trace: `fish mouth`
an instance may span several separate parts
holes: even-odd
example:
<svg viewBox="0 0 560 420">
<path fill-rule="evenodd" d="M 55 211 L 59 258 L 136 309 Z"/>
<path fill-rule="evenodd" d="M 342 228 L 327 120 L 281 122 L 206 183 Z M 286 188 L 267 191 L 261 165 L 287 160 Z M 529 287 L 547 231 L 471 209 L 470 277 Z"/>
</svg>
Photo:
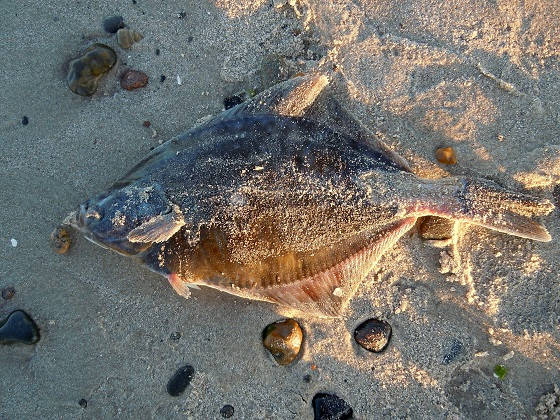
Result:
<svg viewBox="0 0 560 420">
<path fill-rule="evenodd" d="M 70 226 L 82 232 L 88 232 L 85 228 L 86 224 L 85 223 L 87 208 L 84 204 L 81 204 L 78 210 L 73 211 L 68 214 L 63 221 L 62 225 Z"/>
<path fill-rule="evenodd" d="M 101 237 L 96 233 L 96 229 L 92 223 L 102 218 L 101 213 L 94 208 L 88 205 L 89 201 L 80 205 L 78 209 L 71 212 L 64 218 L 62 225 L 71 227 L 82 233 L 87 240 L 105 249 L 112 250 L 124 256 L 133 256 L 142 252 L 151 247 L 152 243 L 140 244 L 142 243 L 134 244 L 130 243 L 126 238 L 113 237 Z"/>
</svg>

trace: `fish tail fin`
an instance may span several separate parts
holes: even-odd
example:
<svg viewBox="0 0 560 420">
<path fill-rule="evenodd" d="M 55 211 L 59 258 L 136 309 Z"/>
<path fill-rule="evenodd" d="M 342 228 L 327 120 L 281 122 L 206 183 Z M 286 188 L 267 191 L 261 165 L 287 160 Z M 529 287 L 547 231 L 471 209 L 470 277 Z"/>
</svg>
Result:
<svg viewBox="0 0 560 420">
<path fill-rule="evenodd" d="M 547 230 L 535 217 L 546 215 L 553 211 L 555 207 L 549 200 L 535 197 L 507 190 L 488 180 L 475 180 L 464 178 L 455 178 L 454 186 L 447 198 L 451 200 L 440 204 L 430 213 L 433 215 L 451 218 L 483 226 L 490 229 L 516 236 L 543 242 L 551 241 L 551 237 Z M 439 184 L 436 182 L 431 185 L 432 188 Z M 442 180 L 443 183 L 447 183 L 451 180 Z"/>
</svg>

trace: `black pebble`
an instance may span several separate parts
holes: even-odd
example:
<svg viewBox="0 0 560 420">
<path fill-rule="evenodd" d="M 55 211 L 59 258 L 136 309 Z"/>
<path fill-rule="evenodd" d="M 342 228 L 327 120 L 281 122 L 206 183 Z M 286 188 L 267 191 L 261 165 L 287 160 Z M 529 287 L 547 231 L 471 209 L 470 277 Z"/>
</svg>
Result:
<svg viewBox="0 0 560 420">
<path fill-rule="evenodd" d="M 136 0 L 132 0 L 132 4 L 137 4 L 137 1 Z"/>
<path fill-rule="evenodd" d="M 166 76 L 165 75 L 161 75 L 160 78 L 160 83 L 162 83 L 166 80 Z"/>
<path fill-rule="evenodd" d="M 170 338 L 172 340 L 176 341 L 180 339 L 181 337 L 181 333 L 179 332 L 173 332 L 175 333 L 171 333 Z"/>
<path fill-rule="evenodd" d="M 221 408 L 220 413 L 223 418 L 229 418 L 233 416 L 234 412 L 234 407 L 230 405 L 225 405 Z"/>
<path fill-rule="evenodd" d="M 310 383 L 312 378 L 310 374 L 306 374 L 303 378 L 304 382 L 309 383 Z"/>
<path fill-rule="evenodd" d="M 192 36 L 188 36 L 187 41 L 189 43 L 193 41 L 193 37 Z"/>
<path fill-rule="evenodd" d="M 187 14 L 185 14 L 187 13 L 183 11 L 179 13 L 178 14 L 178 18 L 181 19 L 185 18 Z"/>
<path fill-rule="evenodd" d="M 39 341 L 40 337 L 38 327 L 28 314 L 21 310 L 16 310 L 9 314 L 7 318 L 0 323 L 0 344 L 10 344 L 14 343 L 33 344 Z"/>
<path fill-rule="evenodd" d="M 387 346 L 391 337 L 392 330 L 390 325 L 387 322 L 372 318 L 365 321 L 356 328 L 354 332 L 354 337 L 357 343 L 365 349 L 372 352 L 382 352 Z"/>
<path fill-rule="evenodd" d="M 120 29 L 125 27 L 124 20 L 122 16 L 113 16 L 111 17 L 105 18 L 103 21 L 103 27 L 106 32 L 111 33 L 115 33 Z"/>
<path fill-rule="evenodd" d="M 23 125 L 27 125 L 29 122 L 29 120 L 27 116 L 23 116 L 22 121 L 21 121 Z"/>
<path fill-rule="evenodd" d="M 239 95 L 233 95 L 228 97 L 224 98 L 223 103 L 226 110 L 244 102 L 243 98 Z"/>
<path fill-rule="evenodd" d="M 318 393 L 313 397 L 312 404 L 314 412 L 314 420 L 343 420 L 352 419 L 353 411 L 346 401 L 345 401 L 334 394 Z"/>
<path fill-rule="evenodd" d="M 1 295 L 4 300 L 8 300 L 12 298 L 15 294 L 15 288 L 11 286 L 10 286 L 3 288 L 1 292 Z"/>
<path fill-rule="evenodd" d="M 170 379 L 167 385 L 167 389 L 168 393 L 172 396 L 178 396 L 183 393 L 190 383 L 193 377 L 195 372 L 193 367 L 189 365 L 185 365 L 177 370 L 173 376 Z"/>
<path fill-rule="evenodd" d="M 553 196 L 555 199 L 557 208 L 558 207 L 560 207 L 560 185 L 556 185 L 553 190 Z"/>
<path fill-rule="evenodd" d="M 79 404 L 82 408 L 86 408 L 87 406 L 87 400 L 82 398 L 82 399 L 79 400 Z"/>
<path fill-rule="evenodd" d="M 156 49 L 155 52 L 155 54 L 159 56 L 160 54 L 160 49 Z"/>
<path fill-rule="evenodd" d="M 458 340 L 457 339 L 453 339 L 449 351 L 445 354 L 441 363 L 446 365 L 451 363 L 451 362 L 455 361 L 462 352 L 463 348 L 463 344 Z"/>
</svg>

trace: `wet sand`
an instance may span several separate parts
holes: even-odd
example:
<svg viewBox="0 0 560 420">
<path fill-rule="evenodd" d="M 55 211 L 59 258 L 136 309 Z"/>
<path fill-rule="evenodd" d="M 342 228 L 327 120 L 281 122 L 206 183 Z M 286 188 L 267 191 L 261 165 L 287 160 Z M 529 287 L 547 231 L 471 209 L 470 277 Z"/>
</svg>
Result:
<svg viewBox="0 0 560 420">
<path fill-rule="evenodd" d="M 542 219 L 554 240 L 542 244 L 467 225 L 460 228 L 455 248 L 435 248 L 411 233 L 400 240 L 361 287 L 341 320 L 322 320 L 297 316 L 306 335 L 301 360 L 287 367 L 277 366 L 261 346 L 261 329 L 290 312 L 284 309 L 203 289 L 184 301 L 162 278 L 120 256 L 77 237 L 68 255 L 56 255 L 49 246 L 49 232 L 80 202 L 106 188 L 154 147 L 223 109 L 223 98 L 240 91 L 261 90 L 294 74 L 322 66 L 335 70 L 329 90 L 337 99 L 411 163 L 416 173 L 428 177 L 464 174 L 489 177 L 507 187 L 560 203 L 560 10 L 554 2 L 420 1 L 263 1 L 235 0 L 150 2 L 139 0 L 118 4 L 111 2 L 27 2 L 1 5 L 3 67 L 0 103 L 2 204 L 0 208 L 0 287 L 14 286 L 14 298 L 0 302 L 1 318 L 18 308 L 27 311 L 41 328 L 41 340 L 33 346 L 0 346 L 0 418 L 112 418 L 116 416 L 150 418 L 220 418 L 220 409 L 228 403 L 235 408 L 234 418 L 313 418 L 311 401 L 316 392 L 334 392 L 353 407 L 356 418 L 526 418 L 534 415 L 539 399 L 560 382 L 560 246 L 560 221 L 557 210 Z M 65 65 L 95 41 L 114 47 L 120 59 L 92 98 L 82 98 L 70 92 L 65 81 Z M 373 316 L 388 320 L 394 333 L 386 352 L 374 355 L 360 348 L 351 337 L 354 327 Z M 120 49 L 101 25 L 104 17 L 122 15 L 127 25 L 145 36 L 129 50 Z M 187 363 L 195 368 L 194 380 L 181 397 L 170 397 L 165 388 L 174 371 Z M 149 85 L 136 91 L 121 90 L 118 77 L 127 67 L 146 72 Z M 439 146 L 452 146 L 457 152 L 458 165 L 445 166 L 436 162 L 434 152 Z M 508 367 L 503 380 L 492 375 L 497 363 Z"/>
</svg>

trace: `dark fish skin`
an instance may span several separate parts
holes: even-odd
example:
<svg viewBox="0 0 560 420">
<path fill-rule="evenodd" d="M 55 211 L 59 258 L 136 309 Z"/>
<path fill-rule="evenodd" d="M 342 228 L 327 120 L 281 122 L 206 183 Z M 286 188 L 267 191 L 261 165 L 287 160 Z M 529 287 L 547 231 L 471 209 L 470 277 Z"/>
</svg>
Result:
<svg viewBox="0 0 560 420">
<path fill-rule="evenodd" d="M 477 224 L 506 233 L 541 241 L 550 241 L 550 235 L 533 217 L 549 213 L 554 207 L 550 202 L 506 190 L 490 181 L 455 177 L 438 180 L 422 180 L 409 171 L 406 162 L 346 115 L 331 107 L 334 118 L 320 121 L 304 113 L 325 84 L 323 76 L 284 82 L 246 104 L 241 104 L 165 143 L 156 149 L 105 192 L 86 202 L 65 220 L 96 243 L 137 259 L 154 271 L 166 276 L 179 294 L 188 297 L 188 286 L 205 285 L 243 297 L 279 303 L 310 313 L 336 317 L 384 252 L 415 224 L 418 217 L 433 215 Z"/>
</svg>

